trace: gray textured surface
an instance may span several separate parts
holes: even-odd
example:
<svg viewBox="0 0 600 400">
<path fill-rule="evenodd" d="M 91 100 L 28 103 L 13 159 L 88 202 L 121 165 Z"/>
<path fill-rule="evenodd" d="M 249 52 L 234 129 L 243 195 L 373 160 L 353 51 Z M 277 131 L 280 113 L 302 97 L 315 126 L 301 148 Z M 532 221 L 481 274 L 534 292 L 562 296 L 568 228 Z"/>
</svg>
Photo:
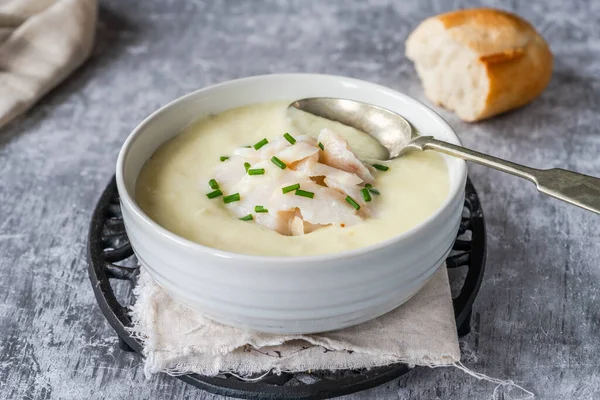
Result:
<svg viewBox="0 0 600 400">
<path fill-rule="evenodd" d="M 144 380 L 139 358 L 117 350 L 115 337 L 96 306 L 85 269 L 85 236 L 93 205 L 112 174 L 117 151 L 132 127 L 157 107 L 193 89 L 237 77 L 263 73 L 300 71 L 341 74 L 376 81 L 424 100 L 412 66 L 404 57 L 404 40 L 418 20 L 435 13 L 470 5 L 464 1 L 252 1 L 108 1 L 101 4 L 97 49 L 90 62 L 22 119 L 0 132 L 0 399 L 82 399 L 215 398 L 166 375 Z M 545 399 L 600 399 L 600 246 L 599 217 L 537 194 L 532 185 L 497 172 L 471 167 L 471 176 L 482 197 L 489 230 L 488 271 L 475 307 L 475 329 L 464 341 L 464 361 L 469 367 L 492 376 L 513 379 Z M 523 109 L 477 125 L 465 124 L 440 110 L 468 146 L 538 167 L 562 166 L 600 177 L 600 79 L 600 1 L 565 2 L 554 0 L 532 5 L 528 1 L 487 1 L 481 3 L 512 9 L 532 21 L 547 38 L 556 56 L 555 71 L 550 87 L 538 101 Z M 436 399 L 489 398 L 494 386 L 450 369 L 419 370 L 381 387 L 347 398 Z"/>
</svg>

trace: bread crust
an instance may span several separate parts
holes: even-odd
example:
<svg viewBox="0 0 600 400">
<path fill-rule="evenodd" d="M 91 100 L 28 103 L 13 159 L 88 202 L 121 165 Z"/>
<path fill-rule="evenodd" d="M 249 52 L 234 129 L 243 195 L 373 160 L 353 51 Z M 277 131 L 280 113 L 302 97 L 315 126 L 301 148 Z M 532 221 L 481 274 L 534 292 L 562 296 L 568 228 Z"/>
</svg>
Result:
<svg viewBox="0 0 600 400">
<path fill-rule="evenodd" d="M 450 12 L 430 18 L 442 23 L 447 33 L 458 43 L 469 48 L 477 55 L 479 63 L 485 68 L 489 89 L 483 106 L 471 121 L 481 120 L 525 105 L 540 95 L 547 86 L 551 78 L 553 63 L 553 56 L 546 41 L 538 34 L 532 25 L 518 16 L 505 11 L 487 8 L 476 8 Z"/>
</svg>

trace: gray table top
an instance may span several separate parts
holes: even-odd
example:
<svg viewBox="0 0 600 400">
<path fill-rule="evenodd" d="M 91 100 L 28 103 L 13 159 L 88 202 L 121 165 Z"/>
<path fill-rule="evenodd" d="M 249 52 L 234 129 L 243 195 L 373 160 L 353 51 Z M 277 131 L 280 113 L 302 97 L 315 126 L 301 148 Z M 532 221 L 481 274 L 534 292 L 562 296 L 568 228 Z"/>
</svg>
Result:
<svg viewBox="0 0 600 400">
<path fill-rule="evenodd" d="M 387 85 L 426 102 L 412 65 L 404 58 L 404 40 L 420 19 L 449 9 L 470 6 L 469 1 L 340 1 L 127 1 L 101 1 L 96 51 L 89 62 L 26 115 L 0 133 L 0 399 L 77 399 L 220 398 L 198 390 L 174 378 L 162 375 L 145 380 L 138 356 L 119 351 L 114 334 L 96 305 L 86 273 L 86 235 L 93 205 L 112 174 L 119 147 L 133 127 L 157 107 L 196 88 L 242 76 L 279 72 L 314 72 L 346 75 Z M 462 341 L 465 364 L 477 371 L 499 378 L 511 379 L 546 399 L 600 399 L 600 256 L 598 216 L 539 195 L 533 185 L 497 172 L 471 165 L 470 174 L 481 196 L 489 233 L 488 268 L 475 308 L 473 332 Z M 479 124 L 465 124 L 449 113 L 436 108 L 458 132 L 466 145 L 536 167 L 559 166 L 598 176 L 600 172 L 600 78 L 600 2 L 526 2 L 489 0 L 484 3 L 514 10 L 535 24 L 548 40 L 556 57 L 552 83 L 540 99 L 522 109 Z M 347 399 L 488 398 L 495 385 L 476 380 L 455 369 L 422 369 L 377 388 L 351 396 Z"/>
</svg>

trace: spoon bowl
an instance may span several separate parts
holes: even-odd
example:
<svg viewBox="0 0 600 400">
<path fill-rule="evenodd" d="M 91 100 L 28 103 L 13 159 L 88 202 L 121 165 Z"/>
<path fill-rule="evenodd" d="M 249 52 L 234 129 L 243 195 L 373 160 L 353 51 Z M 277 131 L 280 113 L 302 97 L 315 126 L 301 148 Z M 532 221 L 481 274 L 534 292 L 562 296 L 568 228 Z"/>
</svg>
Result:
<svg viewBox="0 0 600 400">
<path fill-rule="evenodd" d="M 389 110 L 362 102 L 344 99 L 328 98 L 308 98 L 293 102 L 289 106 L 316 116 L 340 123 L 357 129 L 375 138 L 388 152 L 387 159 L 393 159 L 400 155 L 403 148 L 409 144 L 411 140 L 418 136 L 409 122 L 398 114 Z"/>
</svg>

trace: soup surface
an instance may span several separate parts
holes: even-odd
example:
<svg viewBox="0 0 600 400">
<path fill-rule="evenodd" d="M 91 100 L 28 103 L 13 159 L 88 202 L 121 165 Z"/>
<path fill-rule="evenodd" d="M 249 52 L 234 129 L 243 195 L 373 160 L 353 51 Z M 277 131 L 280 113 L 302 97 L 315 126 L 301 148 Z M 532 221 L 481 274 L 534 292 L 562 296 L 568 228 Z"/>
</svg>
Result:
<svg viewBox="0 0 600 400">
<path fill-rule="evenodd" d="M 386 163 L 388 171 L 375 171 L 373 187 L 381 194 L 373 194 L 369 207 L 373 212 L 361 222 L 351 226 L 327 225 L 307 234 L 296 236 L 286 236 L 252 221 L 241 221 L 227 209 L 222 197 L 211 200 L 205 195 L 211 191 L 208 185 L 214 170 L 221 162 L 220 157 L 229 156 L 238 148 L 256 143 L 263 139 L 276 140 L 288 131 L 293 136 L 309 135 L 316 138 L 323 127 L 332 129 L 347 140 L 352 150 L 362 159 L 375 159 L 385 157 L 386 152 L 374 139 L 351 128 L 299 112 L 291 119 L 286 110 L 288 101 L 253 105 L 234 109 L 205 118 L 191 125 L 172 139 L 160 146 L 144 166 L 136 182 L 135 199 L 146 214 L 166 229 L 182 237 L 206 246 L 237 253 L 272 256 L 302 256 L 341 252 L 374 244 L 393 237 L 416 226 L 436 211 L 446 199 L 449 191 L 449 177 L 444 158 L 433 152 L 414 152 Z"/>
</svg>

